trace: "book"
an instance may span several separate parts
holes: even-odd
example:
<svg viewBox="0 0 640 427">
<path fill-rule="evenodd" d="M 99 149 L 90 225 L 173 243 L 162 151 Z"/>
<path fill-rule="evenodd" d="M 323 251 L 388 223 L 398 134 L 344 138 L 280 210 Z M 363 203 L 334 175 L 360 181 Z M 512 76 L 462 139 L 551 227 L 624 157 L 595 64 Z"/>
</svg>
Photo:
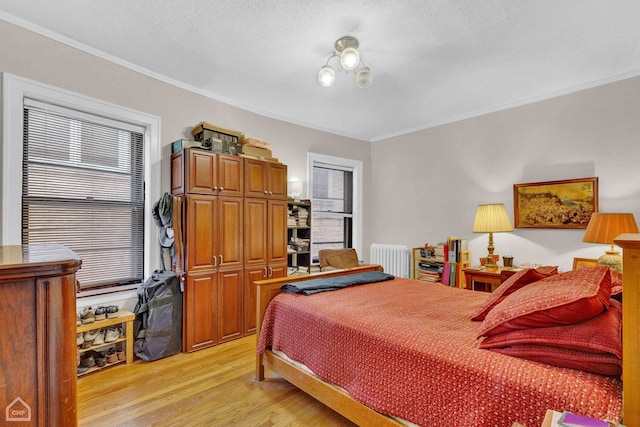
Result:
<svg viewBox="0 0 640 427">
<path fill-rule="evenodd" d="M 451 264 L 447 262 L 447 263 L 444 264 L 442 276 L 442 283 L 446 285 L 448 285 L 449 284 L 451 268 Z"/>
<path fill-rule="evenodd" d="M 456 286 L 457 280 L 457 264 L 455 263 L 450 263 L 450 276 L 448 285 L 451 286 Z"/>
</svg>

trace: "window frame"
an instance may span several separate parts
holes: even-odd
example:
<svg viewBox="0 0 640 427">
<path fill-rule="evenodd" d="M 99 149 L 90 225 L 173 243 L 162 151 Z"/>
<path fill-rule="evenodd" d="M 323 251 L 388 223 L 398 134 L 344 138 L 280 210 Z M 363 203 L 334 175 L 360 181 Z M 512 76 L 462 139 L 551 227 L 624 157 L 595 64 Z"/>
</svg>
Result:
<svg viewBox="0 0 640 427">
<path fill-rule="evenodd" d="M 144 277 L 148 277 L 153 270 L 152 261 L 160 258 L 157 236 L 157 230 L 151 214 L 153 204 L 161 196 L 161 160 L 160 137 L 160 117 L 111 103 L 3 72 L 2 77 L 2 145 L 1 182 L 2 194 L 0 201 L 1 224 L 0 229 L 0 240 L 3 245 L 22 245 L 21 215 L 21 209 L 7 209 L 13 206 L 22 206 L 23 122 L 24 98 L 31 98 L 39 101 L 89 113 L 95 115 L 131 123 L 144 128 L 144 145 L 143 152 L 145 192 L 144 261 Z M 113 288 L 107 288 L 104 292 L 114 292 Z"/>
<path fill-rule="evenodd" d="M 363 231 L 363 161 L 309 152 L 307 156 L 307 178 L 309 195 L 308 198 L 313 201 L 313 170 L 314 166 L 319 166 L 333 168 L 352 170 L 353 175 L 352 214 L 352 247 L 355 248 L 361 259 L 363 252 L 362 240 Z"/>
</svg>

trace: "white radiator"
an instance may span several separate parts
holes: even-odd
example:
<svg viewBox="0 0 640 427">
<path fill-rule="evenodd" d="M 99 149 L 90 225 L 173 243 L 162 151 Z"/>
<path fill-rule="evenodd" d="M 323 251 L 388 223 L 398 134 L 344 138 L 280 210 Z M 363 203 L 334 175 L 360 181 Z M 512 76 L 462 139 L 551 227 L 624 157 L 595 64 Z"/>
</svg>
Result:
<svg viewBox="0 0 640 427">
<path fill-rule="evenodd" d="M 410 276 L 411 252 L 409 247 L 405 245 L 383 244 L 373 243 L 370 248 L 370 262 L 373 264 L 378 264 L 382 266 L 385 272 L 393 275 L 397 277 L 409 278 Z"/>
</svg>

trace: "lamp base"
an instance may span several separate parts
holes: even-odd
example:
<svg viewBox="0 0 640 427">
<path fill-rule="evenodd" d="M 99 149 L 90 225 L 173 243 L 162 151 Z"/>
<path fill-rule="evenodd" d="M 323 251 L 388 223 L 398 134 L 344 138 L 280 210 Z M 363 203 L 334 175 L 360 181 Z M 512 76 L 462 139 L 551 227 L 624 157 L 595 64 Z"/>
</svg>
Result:
<svg viewBox="0 0 640 427">
<path fill-rule="evenodd" d="M 622 257 L 618 251 L 610 250 L 603 255 L 599 258 L 597 264 L 600 266 L 607 266 L 615 270 L 622 272 Z"/>
</svg>

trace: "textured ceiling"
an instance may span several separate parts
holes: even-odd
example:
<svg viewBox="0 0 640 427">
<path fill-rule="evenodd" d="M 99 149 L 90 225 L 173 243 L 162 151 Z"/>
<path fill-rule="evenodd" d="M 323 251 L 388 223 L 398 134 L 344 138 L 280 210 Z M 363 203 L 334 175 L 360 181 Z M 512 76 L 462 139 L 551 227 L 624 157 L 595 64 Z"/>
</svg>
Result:
<svg viewBox="0 0 640 427">
<path fill-rule="evenodd" d="M 193 0 L 0 0 L 0 18 L 96 53 L 159 78 L 256 113 L 363 140 L 374 141 L 640 74 L 640 0 L 397 0 L 308 1 L 300 0 L 249 1 Z M 374 83 L 369 89 L 359 89 L 353 82 L 353 74 L 338 73 L 335 86 L 323 89 L 317 82 L 317 72 L 331 54 L 335 40 L 345 34 L 359 38 L 361 54 L 374 73 Z"/>
</svg>

